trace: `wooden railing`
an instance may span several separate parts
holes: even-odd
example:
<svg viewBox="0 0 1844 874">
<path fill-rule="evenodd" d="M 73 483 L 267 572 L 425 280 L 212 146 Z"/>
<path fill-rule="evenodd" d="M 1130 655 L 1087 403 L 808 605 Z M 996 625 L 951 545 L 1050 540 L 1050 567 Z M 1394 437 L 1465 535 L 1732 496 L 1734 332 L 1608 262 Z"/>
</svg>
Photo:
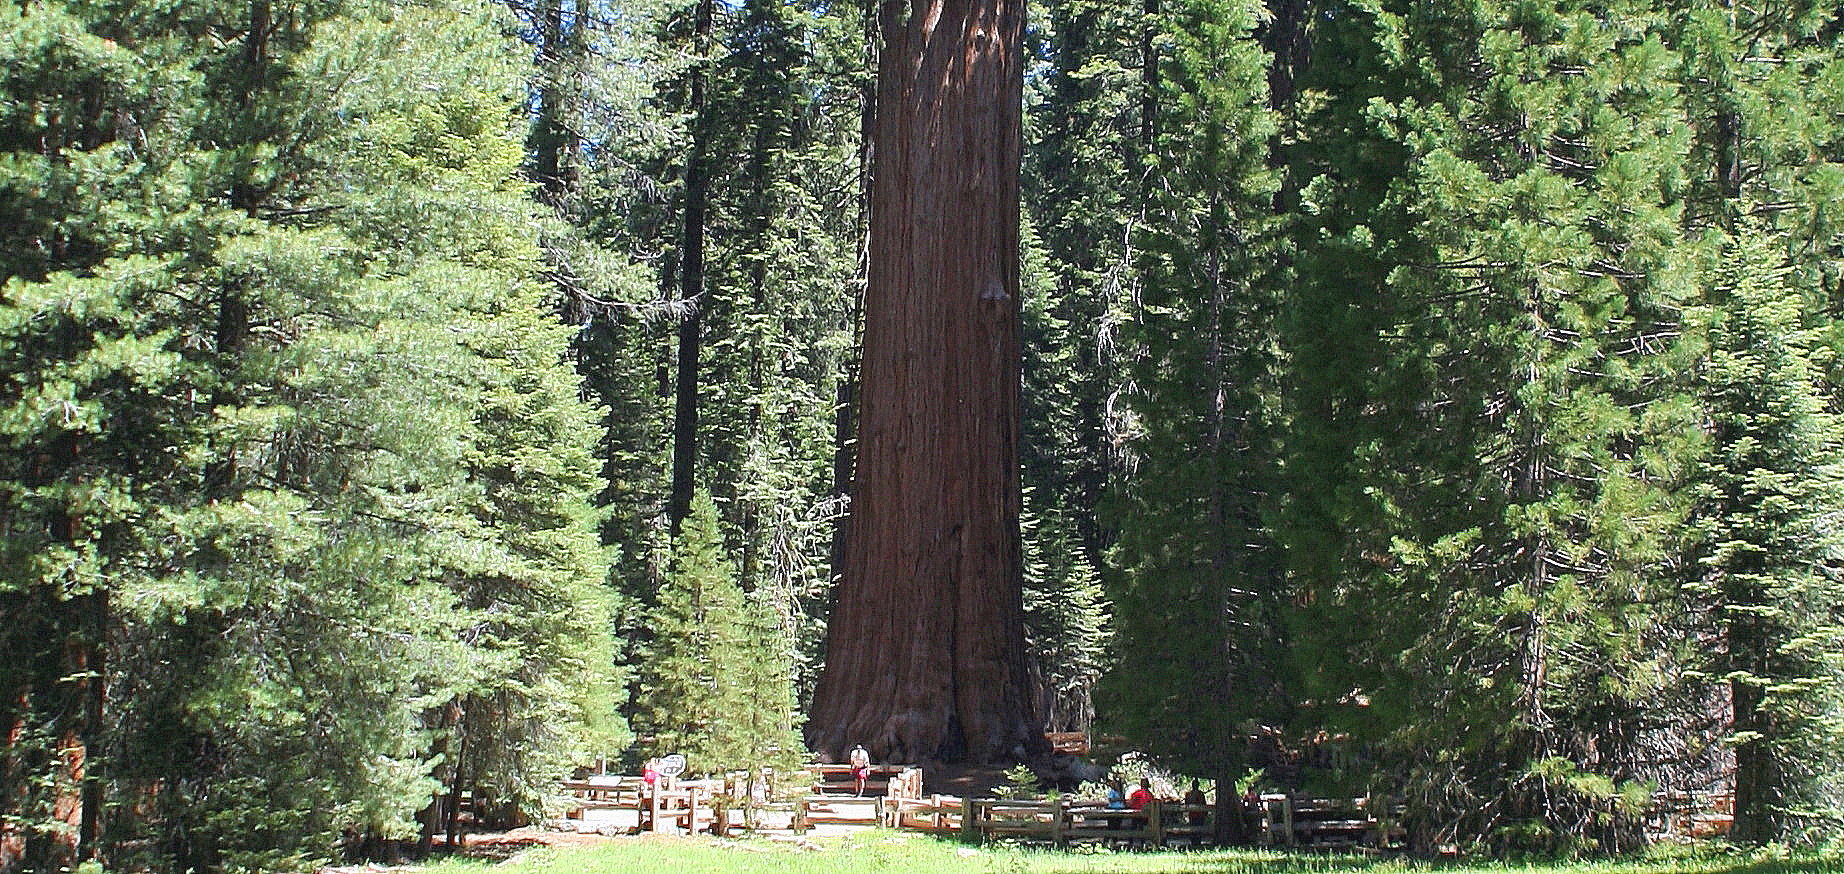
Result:
<svg viewBox="0 0 1844 874">
<path fill-rule="evenodd" d="M 863 788 L 865 797 L 878 796 L 909 798 L 919 797 L 921 793 L 921 771 L 918 766 L 899 764 L 872 764 Z M 859 795 L 852 767 L 845 764 L 815 764 L 806 767 L 812 775 L 813 793 L 820 795 Z"/>
<path fill-rule="evenodd" d="M 1084 732 L 1051 732 L 1045 734 L 1045 738 L 1052 748 L 1053 753 L 1085 757 L 1090 753 L 1090 740 L 1088 734 Z"/>
<path fill-rule="evenodd" d="M 1734 816 L 1734 795 L 1732 791 L 1707 792 L 1676 791 L 1655 793 L 1646 828 L 1656 838 L 1709 838 L 1724 835 L 1732 828 Z"/>
<path fill-rule="evenodd" d="M 792 798 L 775 799 L 753 792 L 746 774 L 740 772 L 717 780 L 679 780 L 660 776 L 651 787 L 639 776 L 598 775 L 563 783 L 561 788 L 569 800 L 568 819 L 575 820 L 581 829 L 608 828 L 632 831 L 668 831 L 729 833 L 732 829 L 783 830 L 803 832 L 815 824 L 874 826 L 886 820 L 887 801 L 920 798 L 923 778 L 921 769 L 907 765 L 872 765 L 865 796 L 859 796 L 849 765 L 816 765 L 809 768 L 814 789 Z M 627 813 L 599 824 L 589 822 L 594 811 Z"/>
<path fill-rule="evenodd" d="M 935 795 L 922 799 L 906 799 L 893 802 L 887 807 L 886 827 L 943 834 L 957 834 L 969 841 L 1009 838 L 1063 844 L 1088 840 L 1101 841 L 1165 843 L 1175 838 L 1198 840 L 1210 835 L 1213 807 L 1156 802 L 1140 810 L 1110 808 L 1098 801 L 1027 801 L 963 798 Z"/>
<path fill-rule="evenodd" d="M 1140 810 L 1111 808 L 1095 800 L 1020 801 L 921 794 L 922 771 L 911 766 L 874 766 L 884 795 L 806 794 L 786 801 L 751 796 L 743 780 L 676 781 L 662 778 L 651 792 L 641 778 L 604 776 L 564 783 L 576 806 L 573 816 L 582 819 L 590 811 L 633 811 L 620 827 L 638 831 L 711 832 L 724 835 L 738 829 L 803 833 L 816 826 L 881 827 L 953 835 L 975 842 L 1004 838 L 1062 844 L 1090 841 L 1114 843 L 1204 843 L 1215 835 L 1215 806 L 1155 802 Z M 1389 847 L 1402 835 L 1364 799 L 1294 799 L 1285 795 L 1267 795 L 1239 806 L 1259 842 L 1275 845 L 1358 846 Z M 812 767 L 817 784 L 840 772 L 850 777 L 850 767 L 822 765 Z"/>
<path fill-rule="evenodd" d="M 927 798 L 895 800 L 885 808 L 885 827 L 957 835 L 970 842 L 1005 838 L 1061 844 L 1088 842 L 1168 844 L 1174 842 L 1205 843 L 1215 835 L 1216 807 L 1157 801 L 1139 810 L 1111 808 L 1098 801 L 1025 801 L 962 798 L 934 795 Z M 1390 846 L 1400 832 L 1363 812 L 1358 801 L 1302 801 L 1298 805 L 1278 794 L 1243 812 L 1255 821 L 1257 838 L 1269 844 Z"/>
</svg>

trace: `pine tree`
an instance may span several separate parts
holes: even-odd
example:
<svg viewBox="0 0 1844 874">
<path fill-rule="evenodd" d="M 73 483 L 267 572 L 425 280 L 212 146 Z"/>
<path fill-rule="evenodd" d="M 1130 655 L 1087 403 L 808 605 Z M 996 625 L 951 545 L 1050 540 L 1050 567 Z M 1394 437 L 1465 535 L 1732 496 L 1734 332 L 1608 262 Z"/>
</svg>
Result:
<svg viewBox="0 0 1844 874">
<path fill-rule="evenodd" d="M 804 766 L 809 758 L 801 736 L 803 715 L 797 705 L 794 669 L 800 652 L 791 648 L 784 625 L 784 618 L 768 593 L 758 591 L 747 597 L 739 633 L 742 655 L 733 671 L 745 702 L 743 711 L 735 716 L 741 751 L 731 766 L 748 772 L 751 781 L 765 781 L 763 788 L 772 794 L 791 790 L 804 791 L 810 787 L 809 775 Z"/>
<path fill-rule="evenodd" d="M 697 495 L 675 546 L 670 573 L 651 618 L 653 646 L 638 674 L 635 723 L 642 755 L 684 754 L 693 773 L 718 774 L 737 769 L 757 770 L 765 763 L 784 773 L 803 757 L 790 704 L 791 687 L 783 649 L 777 646 L 763 606 L 748 599 L 737 584 L 734 565 L 725 553 L 715 502 L 703 493 Z"/>
<path fill-rule="evenodd" d="M 1307 607 L 1298 623 L 1318 721 L 1382 742 L 1383 772 L 1407 799 L 1413 840 L 1567 849 L 1632 847 L 1639 840 L 1644 784 L 1698 738 L 1654 731 L 1682 689 L 1681 609 L 1662 584 L 1683 569 L 1684 484 L 1702 449 L 1689 388 L 1680 377 L 1697 346 L 1680 324 L 1681 307 L 1694 298 L 1696 246 L 1679 233 L 1685 142 L 1661 17 L 1643 3 L 1603 9 L 1563 4 L 1387 4 L 1320 29 L 1305 87 L 1327 95 L 1303 121 L 1300 258 L 1303 289 L 1291 304 L 1294 421 L 1314 425 L 1293 447 L 1296 494 L 1287 531 Z M 1331 706 L 1354 688 L 1367 693 L 1368 706 Z"/>
<path fill-rule="evenodd" d="M 1078 543 L 1073 524 L 1060 513 L 1035 513 L 1031 496 L 1027 493 L 1024 529 L 1024 628 L 1043 727 L 1048 732 L 1089 732 L 1095 716 L 1092 694 L 1098 678 L 1111 662 L 1113 636 L 1111 611 L 1095 563 Z"/>
<path fill-rule="evenodd" d="M 1836 830 L 1840 814 L 1839 761 L 1844 724 L 1838 691 L 1844 659 L 1844 609 L 1835 584 L 1841 546 L 1833 523 L 1844 504 L 1844 488 L 1839 479 L 1840 431 L 1815 375 L 1806 301 L 1787 284 L 1793 270 L 1776 239 L 1748 227 L 1724 249 L 1711 304 L 1710 351 L 1703 383 L 1714 430 L 1697 511 L 1704 533 L 1700 579 L 1692 594 L 1707 605 L 1720 638 L 1708 668 L 1712 678 L 1726 683 L 1732 716 L 1728 741 L 1735 749 L 1735 823 L 1730 837 L 1745 844 L 1807 839 Z"/>
<path fill-rule="evenodd" d="M 1254 34 L 1261 13 L 1254 4 L 1198 2 L 1166 5 L 1156 23 L 1155 44 L 1167 47 L 1151 103 L 1156 109 L 1148 160 L 1149 222 L 1136 238 L 1143 313 L 1125 335 L 1142 356 L 1131 369 L 1136 392 L 1129 400 L 1140 429 L 1131 444 L 1135 475 L 1121 496 L 1120 538 L 1111 556 L 1120 576 L 1111 589 L 1120 635 L 1118 663 L 1103 682 L 1101 722 L 1178 770 L 1215 778 L 1222 804 L 1231 800 L 1235 780 L 1249 767 L 1246 755 L 1252 725 L 1277 723 L 1290 704 L 1283 676 L 1280 556 L 1265 521 L 1278 489 L 1277 348 L 1273 342 L 1280 278 L 1271 203 L 1278 179 L 1267 164 L 1276 121 L 1266 91 L 1267 56 Z M 1219 817 L 1226 826 L 1240 826 L 1240 817 Z"/>
<path fill-rule="evenodd" d="M 1691 133 L 1685 231 L 1723 244 L 1721 269 L 1710 273 L 1711 359 L 1703 389 L 1714 433 L 1698 511 L 1710 530 L 1694 587 L 1708 612 L 1697 632 L 1725 642 L 1727 649 L 1712 668 L 1731 712 L 1737 795 L 1734 837 L 1744 842 L 1798 840 L 1837 830 L 1836 788 L 1823 778 L 1838 754 L 1833 701 L 1806 688 L 1815 675 L 1828 676 L 1837 651 L 1827 627 L 1835 607 L 1826 597 L 1800 604 L 1815 584 L 1803 574 L 1829 573 L 1828 540 L 1801 517 L 1835 504 L 1827 458 L 1837 438 L 1835 422 L 1812 408 L 1812 367 L 1833 371 L 1822 383 L 1836 409 L 1836 354 L 1813 355 L 1808 330 L 1837 335 L 1836 319 L 1813 322 L 1816 312 L 1836 313 L 1838 240 L 1825 229 L 1836 217 L 1844 141 L 1827 110 L 1838 98 L 1838 9 L 1821 4 L 1775 2 L 1738 7 L 1691 2 L 1670 5 L 1670 36 L 1683 58 L 1680 75 Z M 1785 586 L 1788 612 L 1760 599 Z"/>
<path fill-rule="evenodd" d="M 1033 28 L 1050 63 L 1027 86 L 1024 198 L 1026 213 L 1023 317 L 1024 381 L 1020 456 L 1025 484 L 1048 506 L 1096 508 L 1097 512 L 1072 514 L 1080 546 L 1093 556 L 1103 555 L 1112 543 L 1112 520 L 1101 511 L 1111 486 L 1122 480 L 1128 459 L 1122 447 L 1131 429 L 1129 361 L 1139 349 L 1127 336 L 1141 277 L 1134 269 L 1135 229 L 1147 223 L 1145 144 L 1141 143 L 1142 24 L 1135 5 L 1058 0 L 1036 6 Z"/>
<path fill-rule="evenodd" d="M 5 584 L 22 620 L 0 636 L 7 694 L 4 802 L 7 828 L 22 828 L 33 869 L 112 852 L 111 866 L 175 869 L 296 865 L 335 854 L 348 839 L 405 836 L 428 797 L 433 735 L 423 725 L 427 707 L 485 690 L 547 719 L 542 727 L 493 715 L 484 720 L 507 754 L 473 776 L 508 797 L 532 799 L 604 710 L 600 575 L 586 499 L 597 483 L 577 470 L 593 437 L 572 385 L 559 332 L 541 328 L 533 218 L 517 169 L 523 155 L 512 121 L 521 72 L 503 20 L 477 8 L 275 10 L 260 0 L 137 16 L 57 4 L 18 12 L 4 43 L 9 67 L 60 72 L 6 82 L 8 107 L 67 101 L 75 114 L 6 116 L 6 172 L 42 173 L 50 183 L 4 205 L 42 236 L 24 259 L 8 262 L 0 343 L 11 454 L 3 551 L 29 573 Z M 77 823 L 58 821 L 72 797 L 87 811 Z M 80 770 L 47 758 L 82 749 Z M 556 670 L 586 669 L 565 687 Z M 533 658 L 508 657 L 514 638 Z"/>
<path fill-rule="evenodd" d="M 630 58 L 621 68 L 640 71 L 621 83 L 603 83 L 593 74 L 579 112 L 590 132 L 581 160 L 586 183 L 561 214 L 582 241 L 559 248 L 560 276 L 573 286 L 578 306 L 565 316 L 588 322 L 579 340 L 582 371 L 609 411 L 606 472 L 612 507 L 604 536 L 620 550 L 612 578 L 644 608 L 663 577 L 675 473 L 682 489 L 688 476 L 718 499 L 738 538 L 738 573 L 749 589 L 769 593 L 804 688 L 811 688 L 830 576 L 827 540 L 843 503 L 832 494 L 832 421 L 852 336 L 856 228 L 847 197 L 856 169 L 856 82 L 862 75 L 855 11 L 801 4 L 752 3 L 712 8 L 708 43 L 697 53 L 685 51 L 698 11 L 682 3 L 634 10 L 645 38 L 616 26 L 590 37 L 595 50 Z M 687 114 L 694 80 L 706 105 L 695 121 L 711 160 L 701 168 L 705 204 L 701 266 L 705 288 L 694 306 L 681 298 L 692 116 Z M 648 633 L 631 610 L 621 620 L 631 641 L 642 642 Z M 679 369 L 679 340 L 696 347 L 696 362 Z M 695 383 L 679 394 L 677 374 Z M 673 433 L 680 414 L 696 418 Z"/>
<path fill-rule="evenodd" d="M 774 2 L 750 2 L 736 11 L 715 76 L 715 95 L 728 153 L 735 155 L 718 196 L 726 230 L 712 254 L 712 274 L 730 293 L 723 310 L 712 314 L 707 424 L 701 458 L 716 493 L 725 496 L 739 542 L 738 572 L 745 586 L 776 612 L 783 641 L 810 690 L 830 579 L 830 527 L 842 508 L 831 494 L 833 406 L 849 344 L 856 269 L 854 215 L 846 206 L 856 159 L 855 92 L 840 85 L 859 73 L 851 26 L 829 16 L 849 14 Z"/>
</svg>

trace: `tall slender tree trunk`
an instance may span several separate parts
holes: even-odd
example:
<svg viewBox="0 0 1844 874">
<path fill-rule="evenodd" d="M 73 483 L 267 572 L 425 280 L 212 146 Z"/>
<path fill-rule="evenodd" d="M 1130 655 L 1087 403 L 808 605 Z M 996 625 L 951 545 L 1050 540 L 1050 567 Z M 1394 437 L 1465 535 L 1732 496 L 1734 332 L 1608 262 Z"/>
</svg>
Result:
<svg viewBox="0 0 1844 874">
<path fill-rule="evenodd" d="M 448 852 L 452 853 L 462 848 L 460 820 L 460 810 L 465 781 L 468 777 L 467 769 L 471 764 L 468 757 L 470 736 L 467 730 L 465 708 L 464 704 L 456 723 L 459 735 L 448 793 L 442 810 L 445 821 L 446 845 Z"/>
<path fill-rule="evenodd" d="M 1736 745 L 1733 812 L 1734 816 L 1729 838 L 1739 844 L 1761 844 L 1782 838 L 1785 830 L 1784 818 L 1779 809 L 1783 802 L 1776 758 L 1765 740 L 1776 735 L 1762 707 L 1765 697 L 1759 682 L 1759 662 L 1745 666 L 1754 676 L 1730 681 L 1729 685 L 1732 713 L 1731 733 L 1757 733 L 1761 736 Z M 1732 651 L 1746 657 L 1763 644 L 1746 620 L 1738 620 L 1736 624 L 1743 627 L 1730 630 L 1728 643 Z"/>
<path fill-rule="evenodd" d="M 81 643 L 81 678 L 78 682 L 78 692 L 83 702 L 83 714 L 76 732 L 83 750 L 80 772 L 72 775 L 80 787 L 80 813 L 77 834 L 77 857 L 80 862 L 99 857 L 101 850 L 101 829 L 103 809 L 103 785 L 96 751 L 101 749 L 107 691 L 107 637 L 109 628 L 110 604 L 107 590 L 98 589 L 78 600 L 75 606 L 84 613 L 84 639 Z"/>
<path fill-rule="evenodd" d="M 813 746 L 835 758 L 857 742 L 885 761 L 1015 759 L 1042 749 L 1029 692 L 1022 634 L 1019 467 L 1019 173 L 1024 9 L 1020 0 L 887 0 L 882 4 L 869 272 L 866 296 L 860 427 L 851 523 L 827 658 L 808 725 Z"/>
<path fill-rule="evenodd" d="M 1213 243 L 1206 259 L 1211 296 L 1208 327 L 1209 343 L 1205 353 L 1211 396 L 1207 419 L 1206 455 L 1200 470 L 1211 471 L 1223 456 L 1227 439 L 1227 394 L 1223 332 L 1225 301 L 1220 251 Z M 1207 508 L 1209 530 L 1198 533 L 1215 541 L 1209 555 L 1212 580 L 1222 601 L 1217 615 L 1230 622 L 1236 618 L 1237 606 L 1230 581 L 1233 558 L 1230 553 L 1226 489 L 1228 485 L 1222 476 L 1210 475 Z M 1217 754 L 1225 759 L 1215 776 L 1217 817 L 1213 837 L 1220 843 L 1239 842 L 1241 819 L 1240 797 L 1234 790 L 1235 768 L 1227 761 L 1233 750 L 1233 741 Z M 1234 650 L 1236 638 L 1226 626 L 1198 630 L 1218 636 L 1220 661 L 1209 676 L 1200 677 L 1200 692 L 1227 702 L 1234 693 L 1235 679 L 1230 673 L 1236 657 Z"/>
<path fill-rule="evenodd" d="M 875 81 L 866 80 L 860 88 L 860 140 L 858 148 L 858 201 L 860 205 L 856 226 L 857 274 L 847 318 L 853 341 L 851 349 L 862 349 L 862 321 L 865 284 L 868 280 L 870 249 L 869 230 L 871 208 L 877 89 Z M 857 425 L 857 392 L 862 359 L 854 350 L 843 362 L 835 390 L 833 476 L 833 495 L 835 499 L 848 498 L 851 486 Z M 879 57 L 878 8 L 877 0 L 862 0 L 866 68 L 876 69 Z M 851 509 L 848 500 L 835 525 L 830 554 L 830 570 L 835 581 L 844 568 L 845 545 L 850 527 Z"/>
<path fill-rule="evenodd" d="M 1140 122 L 1139 143 L 1142 160 L 1152 155 L 1158 130 L 1157 122 L 1159 77 L 1158 64 L 1159 56 L 1156 43 L 1159 7 L 1158 0 L 1142 0 L 1141 5 L 1140 39 L 1141 85 L 1139 97 L 1140 105 Z M 1148 169 L 1149 164 L 1141 169 Z"/>
<path fill-rule="evenodd" d="M 690 305 L 678 328 L 672 463 L 668 518 L 674 536 L 690 509 L 695 483 L 694 473 L 697 459 L 698 415 L 697 407 L 703 316 L 707 303 L 705 299 L 705 222 L 708 203 L 710 148 L 712 121 L 709 116 L 707 89 L 710 61 L 701 57 L 691 76 L 689 103 L 692 135 L 686 171 L 681 271 L 681 299 Z M 700 0 L 696 9 L 694 47 L 701 56 L 710 52 L 713 17 L 713 0 Z"/>
<path fill-rule="evenodd" d="M 538 108 L 527 143 L 532 163 L 532 174 L 539 187 L 539 199 L 552 207 L 560 206 L 564 189 L 563 169 L 566 132 L 562 120 L 564 107 L 562 79 L 567 74 L 562 63 L 565 26 L 563 11 L 560 0 L 546 0 L 537 16 L 540 84 L 538 88 Z"/>
</svg>

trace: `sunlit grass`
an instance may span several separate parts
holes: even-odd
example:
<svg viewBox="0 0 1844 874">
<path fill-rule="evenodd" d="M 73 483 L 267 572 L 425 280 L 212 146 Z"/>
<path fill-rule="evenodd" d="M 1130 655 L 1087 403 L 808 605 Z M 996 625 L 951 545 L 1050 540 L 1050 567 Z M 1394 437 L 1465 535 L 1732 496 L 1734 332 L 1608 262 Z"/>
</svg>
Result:
<svg viewBox="0 0 1844 874">
<path fill-rule="evenodd" d="M 845 839 L 822 840 L 817 852 L 763 839 L 729 841 L 654 837 L 618 840 L 587 847 L 532 850 L 509 862 L 491 864 L 491 874 L 883 874 L 1204 874 L 1414 874 L 1420 872 L 1455 874 L 1805 874 L 1844 874 L 1844 856 L 1829 854 L 1746 853 L 1716 850 L 1664 852 L 1633 860 L 1560 863 L 1501 863 L 1431 862 L 1410 859 L 1247 850 L 1153 851 L 1086 849 L 1068 850 L 998 846 L 975 848 L 923 836 L 876 832 Z M 488 863 L 454 860 L 430 866 L 429 874 L 487 874 Z"/>
</svg>

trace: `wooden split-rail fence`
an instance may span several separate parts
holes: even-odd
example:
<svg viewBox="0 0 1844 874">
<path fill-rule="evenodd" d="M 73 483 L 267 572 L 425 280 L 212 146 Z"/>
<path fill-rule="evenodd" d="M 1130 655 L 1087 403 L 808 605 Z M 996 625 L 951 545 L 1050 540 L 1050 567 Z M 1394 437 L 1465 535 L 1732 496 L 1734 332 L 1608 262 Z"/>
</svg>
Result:
<svg viewBox="0 0 1844 874">
<path fill-rule="evenodd" d="M 921 798 L 922 774 L 920 768 L 908 765 L 876 764 L 869 766 L 863 793 L 864 797 Z M 842 764 L 818 764 L 808 766 L 808 771 L 813 775 L 812 794 L 825 796 L 859 796 L 852 766 Z"/>
<path fill-rule="evenodd" d="M 809 765 L 810 785 L 795 798 L 767 797 L 760 782 L 751 783 L 745 773 L 731 774 L 722 779 L 682 780 L 661 776 L 651 788 L 641 776 L 597 775 L 565 782 L 562 788 L 571 801 L 565 820 L 579 831 L 671 832 L 727 835 L 736 830 L 805 832 L 816 825 L 875 826 L 886 820 L 886 808 L 891 801 L 921 797 L 922 771 L 908 765 L 873 765 L 861 796 L 849 765 Z"/>
<path fill-rule="evenodd" d="M 1734 825 L 1734 791 L 1698 792 L 1692 791 L 1656 792 L 1649 814 L 1647 828 L 1653 839 L 1680 838 L 1703 839 L 1726 835 Z"/>
<path fill-rule="evenodd" d="M 562 787 L 574 800 L 568 816 L 585 827 L 600 823 L 634 832 L 682 831 L 688 833 L 708 831 L 726 835 L 731 829 L 736 796 L 731 780 L 678 780 L 662 777 L 651 787 L 641 777 L 598 775 L 587 779 L 566 782 Z M 744 826 L 746 821 L 737 817 L 735 826 Z M 609 814 L 628 814 L 625 818 Z"/>
<path fill-rule="evenodd" d="M 1024 801 L 938 796 L 891 802 L 886 827 L 960 836 L 970 842 L 1007 838 L 1064 845 L 1082 842 L 1172 844 L 1199 844 L 1213 841 L 1217 808 L 1158 800 L 1139 810 L 1112 808 L 1099 801 Z M 1297 800 L 1285 795 L 1270 795 L 1244 807 L 1245 825 L 1254 828 L 1257 840 L 1270 845 L 1329 847 L 1392 847 L 1400 845 L 1401 829 L 1368 813 L 1366 800 Z"/>
<path fill-rule="evenodd" d="M 956 836 L 972 842 L 1013 839 L 1062 845 L 1086 842 L 1172 844 L 1207 844 L 1215 832 L 1215 807 L 1157 801 L 1140 810 L 1112 809 L 1095 800 L 1019 801 L 922 794 L 922 771 L 910 765 L 875 765 L 861 797 L 848 765 L 811 765 L 811 789 L 791 799 L 762 798 L 740 774 L 721 780 L 674 780 L 662 777 L 651 790 L 639 776 L 597 776 L 564 784 L 575 805 L 569 816 L 578 830 L 730 834 L 737 831 L 805 833 L 817 827 L 880 827 Z M 1259 841 L 1272 845 L 1328 847 L 1392 847 L 1400 844 L 1401 830 L 1371 813 L 1368 800 L 1296 799 L 1286 795 L 1267 795 L 1243 804 L 1246 827 L 1253 828 Z"/>
</svg>

